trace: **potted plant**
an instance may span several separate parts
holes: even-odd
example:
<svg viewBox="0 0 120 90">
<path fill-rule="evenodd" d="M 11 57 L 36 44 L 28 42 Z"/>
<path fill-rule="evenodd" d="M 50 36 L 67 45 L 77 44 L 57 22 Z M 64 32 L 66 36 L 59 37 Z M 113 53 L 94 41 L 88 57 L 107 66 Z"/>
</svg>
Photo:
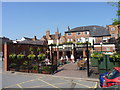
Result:
<svg viewBox="0 0 120 90">
<path fill-rule="evenodd" d="M 36 64 L 34 67 L 33 65 L 32 72 L 34 73 L 38 73 L 38 66 Z"/>
<path fill-rule="evenodd" d="M 15 71 L 16 67 L 16 64 L 15 63 L 11 63 L 9 66 L 10 71 Z"/>
<path fill-rule="evenodd" d="M 47 66 L 43 66 L 45 67 L 42 67 L 42 73 L 45 74 L 50 74 L 51 72 L 51 67 Z"/>
<path fill-rule="evenodd" d="M 23 65 L 20 66 L 20 71 L 27 72 L 28 66 L 27 68 L 28 62 L 29 61 L 25 61 L 24 60 Z"/>
</svg>

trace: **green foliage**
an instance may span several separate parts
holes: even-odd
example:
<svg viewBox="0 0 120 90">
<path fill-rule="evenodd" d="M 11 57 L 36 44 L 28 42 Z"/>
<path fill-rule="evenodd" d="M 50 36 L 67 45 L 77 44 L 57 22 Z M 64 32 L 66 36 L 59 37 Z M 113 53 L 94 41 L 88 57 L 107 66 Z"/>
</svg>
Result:
<svg viewBox="0 0 120 90">
<path fill-rule="evenodd" d="M 37 51 L 38 52 L 42 51 L 38 46 Z"/>
<path fill-rule="evenodd" d="M 102 59 L 103 55 L 103 54 L 96 52 L 95 52 L 90 56 L 93 58 L 98 58 L 99 61 L 101 57 Z"/>
<path fill-rule="evenodd" d="M 11 59 L 15 59 L 16 58 L 16 54 L 10 54 L 9 57 Z"/>
<path fill-rule="evenodd" d="M 28 65 L 28 61 L 24 61 L 23 64 L 23 65 L 27 66 L 25 65 Z"/>
<path fill-rule="evenodd" d="M 117 6 L 115 7 L 120 8 L 120 0 L 117 2 L 112 2 L 111 6 L 112 5 L 113 6 Z M 113 19 L 113 21 L 112 25 L 116 25 L 120 24 L 120 20 L 118 19 Z M 115 15 L 120 16 L 120 10 L 119 8 L 116 12 L 117 14 Z"/>
<path fill-rule="evenodd" d="M 115 53 L 109 57 L 114 59 L 112 60 L 115 60 L 115 58 L 119 60 L 120 62 L 120 53 Z"/>
<path fill-rule="evenodd" d="M 33 66 L 33 70 L 38 70 L 38 66 Z"/>
<path fill-rule="evenodd" d="M 113 21 L 112 25 L 116 25 L 120 24 L 120 20 L 116 19 L 113 19 L 114 23 Z"/>
<path fill-rule="evenodd" d="M 56 46 L 56 43 L 53 43 L 55 44 L 51 44 L 54 46 Z"/>
<path fill-rule="evenodd" d="M 24 58 L 24 55 L 22 54 L 18 54 L 17 56 L 17 60 L 18 58 L 19 60 Z"/>
<path fill-rule="evenodd" d="M 28 57 L 27 55 L 28 59 L 32 59 L 30 60 L 35 59 L 36 56 L 34 54 L 29 54 Z"/>
<path fill-rule="evenodd" d="M 33 48 L 31 46 L 29 50 L 31 53 L 32 55 L 33 53 Z"/>
<path fill-rule="evenodd" d="M 62 43 L 64 44 L 73 44 L 73 42 L 71 41 L 67 42 Z"/>
<path fill-rule="evenodd" d="M 38 60 L 42 60 L 45 59 L 45 54 L 42 53 L 37 56 L 38 58 Z"/>
<path fill-rule="evenodd" d="M 51 67 L 47 66 L 43 66 L 45 67 L 42 67 L 42 70 L 47 72 L 50 71 L 51 71 Z"/>
<path fill-rule="evenodd" d="M 75 44 L 80 45 L 86 45 L 86 42 L 82 43 L 78 42 Z M 89 41 L 88 44 L 91 44 Z"/>
<path fill-rule="evenodd" d="M 9 68 L 15 68 L 17 65 L 15 63 L 11 63 L 9 66 Z"/>
</svg>

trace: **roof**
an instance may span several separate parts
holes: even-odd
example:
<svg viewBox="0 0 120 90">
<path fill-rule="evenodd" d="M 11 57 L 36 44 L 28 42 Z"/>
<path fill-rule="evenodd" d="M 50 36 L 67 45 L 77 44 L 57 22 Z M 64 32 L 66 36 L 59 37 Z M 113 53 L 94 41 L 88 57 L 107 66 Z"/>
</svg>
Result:
<svg viewBox="0 0 120 90">
<path fill-rule="evenodd" d="M 27 44 L 40 45 L 47 45 L 47 43 L 43 40 L 35 40 L 37 41 L 29 40 L 25 40 L 17 43 L 23 44 Z"/>
<path fill-rule="evenodd" d="M 24 37 L 22 37 L 28 40 L 32 40 L 32 38 Z"/>
<path fill-rule="evenodd" d="M 55 34 L 51 35 L 50 34 L 51 39 L 53 39 L 54 41 L 55 37 Z"/>
<path fill-rule="evenodd" d="M 87 26 L 77 27 L 65 32 L 65 33 L 74 32 L 80 32 L 89 31 L 90 32 L 90 36 L 96 37 L 97 36 L 110 36 L 110 34 L 108 30 L 109 29 L 107 29 L 104 27 L 103 26 L 91 25 L 92 26 Z"/>
</svg>

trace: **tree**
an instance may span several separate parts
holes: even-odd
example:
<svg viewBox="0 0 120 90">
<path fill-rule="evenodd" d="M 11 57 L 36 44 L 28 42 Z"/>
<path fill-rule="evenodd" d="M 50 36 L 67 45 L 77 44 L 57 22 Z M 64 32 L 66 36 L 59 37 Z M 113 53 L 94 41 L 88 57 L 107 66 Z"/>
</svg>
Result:
<svg viewBox="0 0 120 90">
<path fill-rule="evenodd" d="M 119 10 L 120 6 L 120 0 L 118 2 L 114 2 L 113 1 L 112 6 L 115 6 L 119 9 L 116 11 L 116 15 L 119 17 L 117 19 L 113 19 L 113 21 L 112 25 L 116 25 L 120 24 L 120 8 Z"/>
</svg>

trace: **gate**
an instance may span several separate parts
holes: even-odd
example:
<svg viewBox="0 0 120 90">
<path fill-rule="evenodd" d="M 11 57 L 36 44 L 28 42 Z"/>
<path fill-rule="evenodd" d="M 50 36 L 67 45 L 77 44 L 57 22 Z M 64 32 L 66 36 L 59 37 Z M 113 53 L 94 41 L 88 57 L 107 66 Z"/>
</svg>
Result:
<svg viewBox="0 0 120 90">
<path fill-rule="evenodd" d="M 117 62 L 113 61 L 110 60 L 110 56 L 108 55 L 103 55 L 103 60 L 98 61 L 98 68 L 99 74 L 104 73 L 109 71 L 114 67 L 120 67 L 120 61 Z"/>
</svg>

